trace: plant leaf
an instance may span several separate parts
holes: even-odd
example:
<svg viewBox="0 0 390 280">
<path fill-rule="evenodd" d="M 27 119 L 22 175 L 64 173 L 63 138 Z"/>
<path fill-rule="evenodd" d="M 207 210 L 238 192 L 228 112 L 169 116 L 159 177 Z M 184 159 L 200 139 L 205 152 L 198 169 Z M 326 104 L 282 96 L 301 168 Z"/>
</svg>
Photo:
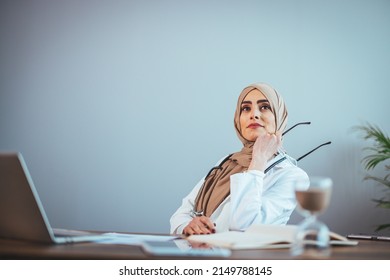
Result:
<svg viewBox="0 0 390 280">
<path fill-rule="evenodd" d="M 358 130 L 364 132 L 363 139 L 370 140 L 374 140 L 374 146 L 365 148 L 365 149 L 370 151 L 374 153 L 367 156 L 362 159 L 362 161 L 365 165 L 365 168 L 368 170 L 375 168 L 379 163 L 389 159 L 390 157 L 390 138 L 377 126 L 367 123 L 364 125 L 354 127 L 354 130 Z"/>
<path fill-rule="evenodd" d="M 390 174 L 388 175 L 386 175 L 383 179 L 381 178 L 369 175 L 365 176 L 364 179 L 365 180 L 372 180 L 378 182 L 383 185 L 390 188 L 390 181 L 386 178 L 388 178 Z"/>
<path fill-rule="evenodd" d="M 368 170 L 372 169 L 380 163 L 390 158 L 390 154 L 370 154 L 372 155 L 365 156 L 362 160 L 365 164 L 365 168 Z"/>
<path fill-rule="evenodd" d="M 385 230 L 383 229 L 390 228 L 390 224 L 381 224 L 383 225 L 379 225 L 375 230 L 376 231 Z"/>
<path fill-rule="evenodd" d="M 383 208 L 390 209 L 390 201 L 382 199 L 373 199 L 373 201 L 377 203 L 377 207 L 379 207 Z"/>
</svg>

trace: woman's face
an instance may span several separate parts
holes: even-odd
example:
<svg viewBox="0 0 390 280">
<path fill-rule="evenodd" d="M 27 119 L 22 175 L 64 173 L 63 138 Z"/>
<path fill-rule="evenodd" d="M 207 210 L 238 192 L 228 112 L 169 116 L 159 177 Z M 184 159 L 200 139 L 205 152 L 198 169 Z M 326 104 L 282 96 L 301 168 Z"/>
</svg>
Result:
<svg viewBox="0 0 390 280">
<path fill-rule="evenodd" d="M 255 141 L 260 134 L 267 133 L 275 133 L 275 117 L 272 111 L 269 103 L 265 96 L 259 91 L 259 90 L 255 89 L 249 92 L 241 104 L 240 123 L 241 133 L 244 138 L 249 141 Z"/>
</svg>

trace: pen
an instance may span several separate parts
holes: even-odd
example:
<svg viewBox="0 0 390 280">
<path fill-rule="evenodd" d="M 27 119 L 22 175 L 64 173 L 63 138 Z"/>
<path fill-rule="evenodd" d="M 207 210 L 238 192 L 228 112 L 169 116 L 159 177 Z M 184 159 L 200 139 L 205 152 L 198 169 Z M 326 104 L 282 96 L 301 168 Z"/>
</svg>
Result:
<svg viewBox="0 0 390 280">
<path fill-rule="evenodd" d="M 379 236 L 375 235 L 357 234 L 350 234 L 346 236 L 348 237 L 346 238 L 355 239 L 373 240 L 384 241 L 390 241 L 390 236 Z"/>
</svg>

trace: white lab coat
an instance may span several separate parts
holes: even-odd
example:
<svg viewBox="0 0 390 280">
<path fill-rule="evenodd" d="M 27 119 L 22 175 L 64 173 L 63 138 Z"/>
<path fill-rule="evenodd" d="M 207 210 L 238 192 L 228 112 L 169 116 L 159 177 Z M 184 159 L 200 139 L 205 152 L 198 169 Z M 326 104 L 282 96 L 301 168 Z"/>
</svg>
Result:
<svg viewBox="0 0 390 280">
<path fill-rule="evenodd" d="M 296 161 L 290 157 L 284 154 L 280 154 L 267 163 L 269 166 L 284 156 L 288 158 L 277 165 L 264 174 L 264 172 L 252 170 L 247 172 L 234 174 L 230 176 L 230 194 L 219 206 L 210 217 L 212 221 L 216 224 L 216 231 L 219 232 L 231 230 L 237 230 L 242 231 L 254 224 L 286 224 L 296 206 L 295 194 L 293 185 L 296 180 L 305 180 L 309 181 L 307 174 L 303 170 L 296 166 Z M 193 217 L 192 213 L 196 197 L 204 181 L 204 177 L 182 201 L 182 204 L 172 216 L 170 220 L 172 234 L 181 234 Z"/>
</svg>

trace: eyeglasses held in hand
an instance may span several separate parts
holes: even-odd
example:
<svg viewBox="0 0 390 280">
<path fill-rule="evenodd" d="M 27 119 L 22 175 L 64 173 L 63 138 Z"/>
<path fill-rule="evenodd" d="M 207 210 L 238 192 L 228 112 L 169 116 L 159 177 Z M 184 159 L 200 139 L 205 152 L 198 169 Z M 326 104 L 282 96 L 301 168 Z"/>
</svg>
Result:
<svg viewBox="0 0 390 280">
<path fill-rule="evenodd" d="M 295 160 L 299 161 L 313 152 L 323 146 L 331 144 L 331 141 L 329 141 L 327 142 L 322 144 L 311 150 L 305 154 Z M 293 126 L 282 133 L 282 137 L 283 136 L 291 130 L 297 126 L 302 125 L 309 125 L 312 123 L 310 122 L 302 122 L 298 123 Z"/>
</svg>

